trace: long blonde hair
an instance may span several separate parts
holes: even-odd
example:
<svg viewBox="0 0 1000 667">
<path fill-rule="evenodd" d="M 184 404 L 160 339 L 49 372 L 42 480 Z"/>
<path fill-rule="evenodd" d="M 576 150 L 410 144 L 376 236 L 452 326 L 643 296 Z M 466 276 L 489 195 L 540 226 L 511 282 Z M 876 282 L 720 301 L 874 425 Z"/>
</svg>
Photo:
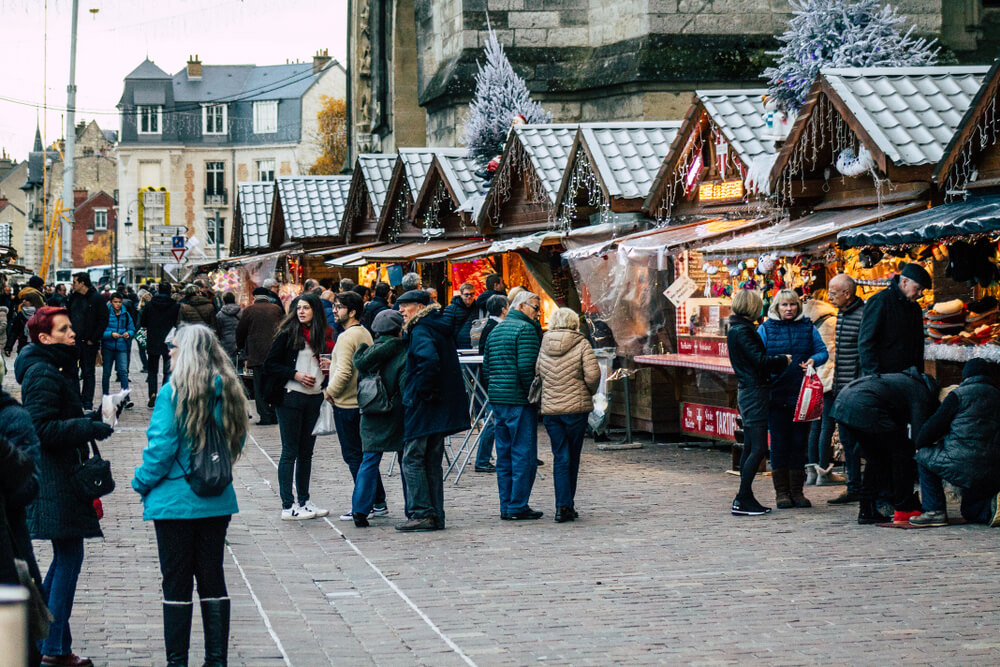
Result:
<svg viewBox="0 0 1000 667">
<path fill-rule="evenodd" d="M 185 441 L 190 444 L 192 451 L 198 451 L 205 445 L 206 435 L 205 425 L 213 418 L 211 412 L 214 401 L 216 377 L 222 380 L 222 431 L 229 443 L 230 451 L 234 461 L 240 454 L 249 428 L 248 405 L 241 383 L 231 362 L 221 346 L 215 333 L 203 324 L 190 324 L 178 327 L 171 342 L 177 348 L 170 380 L 175 400 L 175 419 Z"/>
</svg>

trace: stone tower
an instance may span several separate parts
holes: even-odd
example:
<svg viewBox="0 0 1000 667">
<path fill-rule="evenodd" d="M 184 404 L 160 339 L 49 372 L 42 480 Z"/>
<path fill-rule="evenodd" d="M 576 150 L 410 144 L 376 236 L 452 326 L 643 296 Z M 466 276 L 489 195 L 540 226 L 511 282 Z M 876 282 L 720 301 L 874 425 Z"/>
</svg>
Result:
<svg viewBox="0 0 1000 667">
<path fill-rule="evenodd" d="M 407 146 L 453 146 L 461 143 L 464 115 L 474 87 L 477 59 L 481 60 L 487 22 L 496 30 L 514 67 L 557 122 L 608 120 L 660 120 L 681 118 L 696 88 L 734 88 L 761 87 L 760 75 L 791 13 L 787 0 L 381 0 L 351 0 L 349 21 L 350 101 L 353 152 L 390 151 Z M 895 3 L 921 34 L 936 37 L 962 61 L 986 63 L 995 55 L 983 44 L 996 25 L 1000 11 L 982 0 L 909 0 Z"/>
</svg>

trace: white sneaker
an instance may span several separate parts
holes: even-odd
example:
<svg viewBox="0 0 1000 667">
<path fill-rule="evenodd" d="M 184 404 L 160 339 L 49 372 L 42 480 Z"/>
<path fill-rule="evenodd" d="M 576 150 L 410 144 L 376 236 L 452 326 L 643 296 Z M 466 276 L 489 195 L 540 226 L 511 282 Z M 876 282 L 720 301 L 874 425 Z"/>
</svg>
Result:
<svg viewBox="0 0 1000 667">
<path fill-rule="evenodd" d="M 308 512 L 306 508 L 301 507 L 296 503 L 290 508 L 282 510 L 281 517 L 282 520 L 304 520 L 316 517 L 315 513 Z"/>
<path fill-rule="evenodd" d="M 300 506 L 302 509 L 313 514 L 313 516 L 317 518 L 322 517 L 329 515 L 329 510 L 316 507 L 310 500 Z"/>
<path fill-rule="evenodd" d="M 353 513 L 349 511 L 339 516 L 339 520 L 344 521 L 353 521 Z"/>
</svg>

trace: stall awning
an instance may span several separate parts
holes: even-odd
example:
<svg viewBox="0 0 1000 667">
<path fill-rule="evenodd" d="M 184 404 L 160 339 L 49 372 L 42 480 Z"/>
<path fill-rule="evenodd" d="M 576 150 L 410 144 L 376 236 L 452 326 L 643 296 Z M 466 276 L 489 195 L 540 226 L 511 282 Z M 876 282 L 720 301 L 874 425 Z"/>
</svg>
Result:
<svg viewBox="0 0 1000 667">
<path fill-rule="evenodd" d="M 996 232 L 1000 231 L 1000 196 L 970 197 L 964 201 L 945 204 L 856 229 L 841 232 L 838 236 L 838 242 L 843 247 L 857 247 L 869 245 L 890 246 L 927 243 L 949 237 Z"/>
<path fill-rule="evenodd" d="M 367 243 L 360 243 L 345 245 L 333 246 L 318 250 L 309 251 L 304 255 L 312 257 L 332 257 L 345 255 L 349 253 L 368 249 L 377 244 L 370 242 Z"/>
<path fill-rule="evenodd" d="M 394 248 L 405 244 L 366 244 L 366 249 L 359 251 L 353 252 L 326 260 L 324 265 L 335 268 L 339 267 L 348 268 L 362 266 L 366 263 L 365 254 L 377 250 L 386 250 Z"/>
<path fill-rule="evenodd" d="M 725 237 L 755 229 L 768 223 L 768 218 L 730 220 L 714 219 L 688 224 L 649 230 L 567 251 L 562 256 L 567 259 L 578 259 L 599 255 L 616 247 L 634 261 L 648 257 L 669 255 L 687 249 L 696 248 Z"/>
<path fill-rule="evenodd" d="M 361 252 L 362 256 L 370 262 L 383 263 L 403 262 L 417 260 L 429 255 L 445 251 L 464 245 L 468 242 L 460 239 L 439 239 L 426 241 L 416 241 L 399 245 L 389 248 L 378 248 Z"/>
<path fill-rule="evenodd" d="M 492 241 L 481 241 L 467 242 L 457 247 L 449 248 L 449 249 L 420 257 L 420 262 L 449 261 L 466 261 L 464 256 L 473 255 L 487 249 L 492 245 Z"/>
<path fill-rule="evenodd" d="M 844 230 L 873 223 L 886 218 L 913 211 L 926 205 L 921 202 L 908 202 L 887 205 L 877 208 L 818 212 L 792 221 L 787 221 L 725 241 L 708 245 L 700 250 L 707 259 L 730 257 L 752 257 L 766 252 L 784 256 L 793 256 L 816 251 L 835 242 L 838 233 Z"/>
</svg>

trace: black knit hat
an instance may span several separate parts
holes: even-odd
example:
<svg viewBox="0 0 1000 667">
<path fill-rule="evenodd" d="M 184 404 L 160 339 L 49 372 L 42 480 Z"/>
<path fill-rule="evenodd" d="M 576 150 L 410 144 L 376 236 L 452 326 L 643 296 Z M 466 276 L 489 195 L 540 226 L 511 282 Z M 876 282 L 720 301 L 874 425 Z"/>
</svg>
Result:
<svg viewBox="0 0 1000 667">
<path fill-rule="evenodd" d="M 931 277 L 923 267 L 916 263 L 908 263 L 902 268 L 901 275 L 914 281 L 926 290 L 932 288 L 932 281 Z"/>
<path fill-rule="evenodd" d="M 973 358 L 966 362 L 963 368 L 962 376 L 963 380 L 976 376 L 991 376 L 993 372 L 994 368 L 993 364 L 984 359 L 978 358 Z"/>
<path fill-rule="evenodd" d="M 40 290 L 44 287 L 44 279 L 36 275 L 31 277 L 28 281 L 28 285 L 33 288 Z"/>
</svg>

